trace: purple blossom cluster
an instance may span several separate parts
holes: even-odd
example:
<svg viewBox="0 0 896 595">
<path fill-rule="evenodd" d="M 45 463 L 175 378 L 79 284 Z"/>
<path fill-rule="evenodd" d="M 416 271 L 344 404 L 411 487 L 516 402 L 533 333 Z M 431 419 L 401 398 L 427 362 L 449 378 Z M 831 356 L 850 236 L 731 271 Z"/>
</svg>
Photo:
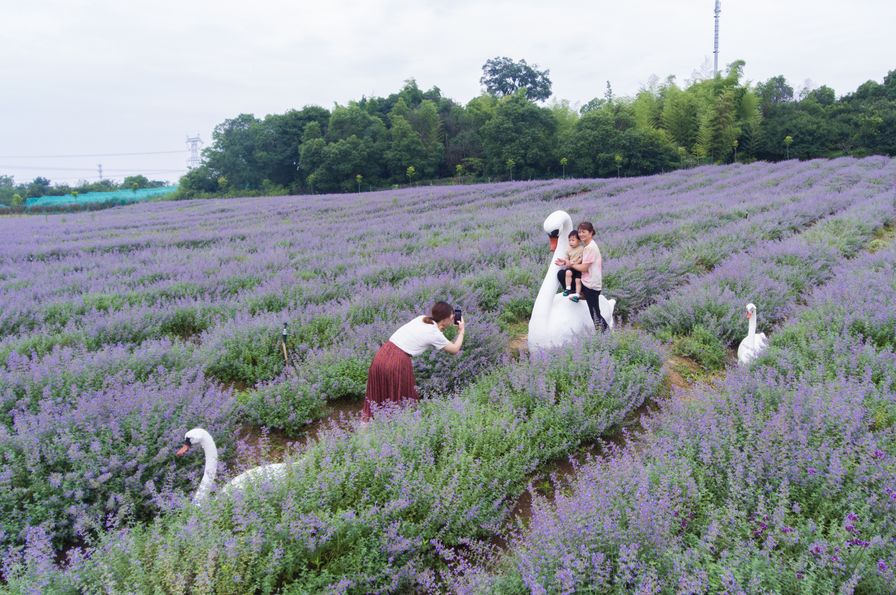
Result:
<svg viewBox="0 0 896 595">
<path fill-rule="evenodd" d="M 582 591 L 671 592 L 890 592 L 896 581 L 896 358 L 896 244 L 845 262 L 831 280 L 806 296 L 806 304 L 792 312 L 783 330 L 772 335 L 770 350 L 750 369 L 733 369 L 721 384 L 700 386 L 690 399 L 668 399 L 657 414 L 643 420 L 645 431 L 640 440 L 580 468 L 575 482 L 552 503 L 536 495 L 531 525 L 511 538 L 511 555 L 498 564 L 471 568 L 454 587 L 463 592 L 525 591 L 537 593 Z"/>
</svg>

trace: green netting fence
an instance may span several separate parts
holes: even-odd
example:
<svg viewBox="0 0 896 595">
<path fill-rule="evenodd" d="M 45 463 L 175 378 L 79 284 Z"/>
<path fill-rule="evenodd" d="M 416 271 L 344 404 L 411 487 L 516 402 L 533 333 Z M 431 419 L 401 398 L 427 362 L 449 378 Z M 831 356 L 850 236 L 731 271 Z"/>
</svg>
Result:
<svg viewBox="0 0 896 595">
<path fill-rule="evenodd" d="M 152 188 L 147 188 L 134 190 L 126 189 L 108 192 L 92 192 L 80 194 L 76 196 L 71 194 L 59 196 L 44 196 L 28 198 L 25 203 L 26 208 L 80 205 L 114 202 L 119 203 L 129 203 L 143 201 L 158 196 L 175 192 L 177 185 Z"/>
</svg>

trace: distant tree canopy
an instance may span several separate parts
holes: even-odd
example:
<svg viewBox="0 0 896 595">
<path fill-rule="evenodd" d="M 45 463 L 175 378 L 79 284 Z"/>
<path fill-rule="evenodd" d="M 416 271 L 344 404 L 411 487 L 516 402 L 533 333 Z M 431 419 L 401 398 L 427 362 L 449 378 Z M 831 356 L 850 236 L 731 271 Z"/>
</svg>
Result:
<svg viewBox="0 0 896 595">
<path fill-rule="evenodd" d="M 594 177 L 647 175 L 702 163 L 723 163 L 741 161 L 879 154 L 896 155 L 896 69 L 887 74 L 881 83 L 869 81 L 839 99 L 830 87 L 803 88 L 798 95 L 782 75 L 754 85 L 744 82 L 742 60 L 730 64 L 724 74 L 678 85 L 673 77 L 653 82 L 632 97 L 616 97 L 611 86 L 577 110 L 562 100 L 541 107 L 535 100 L 550 96 L 549 73 L 505 57 L 487 61 L 482 82 L 491 90 L 463 105 L 443 96 L 438 87 L 423 91 L 412 78 L 387 97 L 367 97 L 328 109 L 313 105 L 259 118 L 243 113 L 216 126 L 202 163 L 180 179 L 181 196 L 354 192 L 433 180 L 515 180 L 561 176 Z M 116 184 L 107 180 L 71 188 L 42 177 L 17 185 L 10 176 L 0 176 L 0 202 L 10 205 L 15 195 L 22 197 L 118 189 Z M 531 70 L 527 75 L 499 76 L 503 71 L 523 66 Z M 152 182 L 136 175 L 122 183 L 125 188 Z"/>
<path fill-rule="evenodd" d="M 896 153 L 896 70 L 887 75 L 882 84 L 870 81 L 839 100 L 829 87 L 805 89 L 796 100 L 793 87 L 780 75 L 753 86 L 743 80 L 744 61 L 735 61 L 723 74 L 678 85 L 673 77 L 651 84 L 632 97 L 616 97 L 608 81 L 604 92 L 576 110 L 563 100 L 543 107 L 535 103 L 550 96 L 548 72 L 508 58 L 495 58 L 485 63 L 482 81 L 488 93 L 461 105 L 443 96 L 437 87 L 423 91 L 412 78 L 397 92 L 385 97 L 366 97 L 328 110 L 313 105 L 260 119 L 244 113 L 217 126 L 212 145 L 204 151 L 204 164 L 180 180 L 184 195 L 356 191 L 441 179 L 529 179 L 564 175 L 593 177 L 646 175 L 704 163 L 742 161 Z"/>
<path fill-rule="evenodd" d="M 514 95 L 521 89 L 525 90 L 526 97 L 534 101 L 544 101 L 551 96 L 551 82 L 548 77 L 549 70 L 539 71 L 536 65 L 529 66 L 524 59 L 518 62 L 506 57 L 496 57 L 486 61 L 482 68 L 483 75 L 479 82 L 484 85 L 488 93 L 500 97 Z"/>
</svg>

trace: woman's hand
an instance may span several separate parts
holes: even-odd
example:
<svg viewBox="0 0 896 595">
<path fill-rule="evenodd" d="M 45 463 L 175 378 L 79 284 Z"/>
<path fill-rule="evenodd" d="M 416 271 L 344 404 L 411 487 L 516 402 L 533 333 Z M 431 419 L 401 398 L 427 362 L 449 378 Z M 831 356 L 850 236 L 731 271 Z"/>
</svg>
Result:
<svg viewBox="0 0 896 595">
<path fill-rule="evenodd" d="M 458 332 L 463 332 L 465 328 L 465 322 L 462 316 L 461 319 L 457 324 L 458 330 Z"/>
<path fill-rule="evenodd" d="M 568 266 L 568 262 L 567 260 L 562 258 L 559 258 L 555 260 L 555 264 L 562 267 L 566 267 Z"/>
</svg>

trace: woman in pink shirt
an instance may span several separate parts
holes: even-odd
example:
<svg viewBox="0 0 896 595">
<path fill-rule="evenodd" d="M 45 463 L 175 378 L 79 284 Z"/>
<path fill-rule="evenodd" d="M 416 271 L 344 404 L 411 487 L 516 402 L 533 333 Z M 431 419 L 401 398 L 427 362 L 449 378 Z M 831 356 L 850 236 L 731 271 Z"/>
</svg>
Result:
<svg viewBox="0 0 896 595">
<path fill-rule="evenodd" d="M 580 271 L 582 275 L 582 291 L 588 305 L 590 313 L 595 325 L 600 325 L 599 330 L 606 331 L 609 327 L 600 313 L 599 304 L 599 298 L 602 288 L 602 257 L 599 249 L 593 238 L 595 231 L 591 222 L 583 221 L 578 225 L 578 232 L 581 242 L 585 246 L 580 264 L 573 264 L 564 259 L 557 259 L 556 264 Z"/>
<path fill-rule="evenodd" d="M 382 405 L 388 402 L 397 404 L 406 400 L 419 401 L 419 396 L 416 387 L 411 358 L 422 353 L 430 347 L 443 350 L 453 355 L 459 353 L 463 342 L 465 325 L 463 318 L 455 323 L 453 307 L 449 304 L 441 301 L 433 305 L 430 316 L 418 316 L 398 329 L 378 351 L 374 357 L 369 370 L 362 419 L 367 422 L 372 415 L 372 404 Z M 444 336 L 443 331 L 452 324 L 458 324 L 458 334 L 452 343 Z"/>
</svg>

